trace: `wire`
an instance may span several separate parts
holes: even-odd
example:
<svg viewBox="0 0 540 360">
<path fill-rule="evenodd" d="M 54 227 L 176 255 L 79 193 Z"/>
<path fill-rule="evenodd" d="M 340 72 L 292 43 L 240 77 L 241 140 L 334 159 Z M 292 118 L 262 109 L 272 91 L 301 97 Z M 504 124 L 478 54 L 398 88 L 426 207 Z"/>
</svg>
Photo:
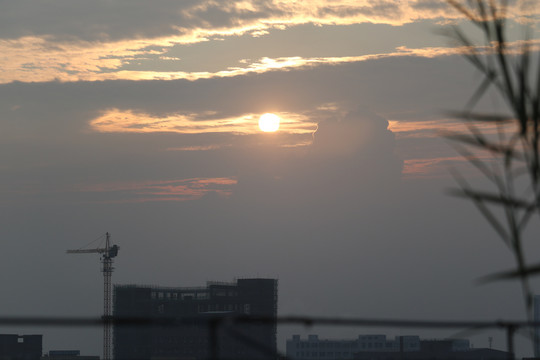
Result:
<svg viewBox="0 0 540 360">
<path fill-rule="evenodd" d="M 106 235 L 107 234 L 102 234 L 104 235 L 101 235 L 97 238 L 93 240 L 85 245 L 77 249 L 77 250 L 81 250 L 85 248 L 87 248 L 92 244 L 101 239 L 101 242 L 98 244 L 100 245 L 102 244 L 104 239 L 105 239 Z"/>
</svg>

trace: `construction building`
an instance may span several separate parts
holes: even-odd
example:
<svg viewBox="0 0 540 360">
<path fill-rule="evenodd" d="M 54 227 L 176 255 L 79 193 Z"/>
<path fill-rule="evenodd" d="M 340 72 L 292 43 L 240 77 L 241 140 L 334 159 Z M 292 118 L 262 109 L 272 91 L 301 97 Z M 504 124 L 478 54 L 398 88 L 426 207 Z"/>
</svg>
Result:
<svg viewBox="0 0 540 360">
<path fill-rule="evenodd" d="M 0 334 L 0 360 L 40 360 L 42 352 L 42 335 L 26 335 L 4 334 Z"/>
<path fill-rule="evenodd" d="M 230 283 L 209 282 L 206 287 L 186 288 L 179 288 L 133 285 L 114 285 L 113 315 L 119 318 L 174 319 L 178 320 L 178 326 L 115 325 L 113 330 L 114 360 L 188 359 L 192 360 L 207 359 L 211 354 L 218 355 L 220 359 L 232 359 L 275 360 L 277 351 L 276 340 L 276 322 L 271 320 L 277 317 L 277 279 L 240 279 Z M 222 324 L 217 328 L 216 337 L 212 337 L 210 329 L 210 320 L 218 318 L 236 318 L 246 315 L 270 319 L 270 322 L 253 324 L 239 324 L 232 322 Z"/>
</svg>

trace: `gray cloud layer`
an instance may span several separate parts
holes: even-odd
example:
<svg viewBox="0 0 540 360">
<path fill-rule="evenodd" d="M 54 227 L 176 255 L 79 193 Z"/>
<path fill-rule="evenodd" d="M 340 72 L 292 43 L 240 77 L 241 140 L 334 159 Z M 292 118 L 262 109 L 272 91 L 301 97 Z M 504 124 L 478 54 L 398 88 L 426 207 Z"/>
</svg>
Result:
<svg viewBox="0 0 540 360">
<path fill-rule="evenodd" d="M 37 1 L 33 0 L 8 1 L 3 0 L 0 4 L 0 33 L 2 38 L 15 38 L 31 35 L 51 35 L 59 39 L 104 40 L 111 40 L 133 38 L 148 38 L 182 34 L 194 29 L 217 29 L 240 28 L 247 26 L 259 26 L 265 21 L 285 24 L 290 21 L 294 23 L 326 21 L 339 23 L 341 19 L 351 19 L 358 18 L 359 22 L 373 21 L 382 22 L 407 22 L 420 15 L 408 14 L 409 6 L 416 6 L 414 1 L 398 1 L 392 0 L 362 1 L 354 5 L 349 3 L 318 1 L 306 3 L 292 3 L 268 0 L 262 1 L 217 1 L 187 0 L 183 1 L 167 0 L 156 0 L 151 3 L 142 0 L 92 1 L 76 0 L 72 1 L 62 0 Z M 425 13 L 427 17 L 442 16 L 443 13 Z"/>
</svg>

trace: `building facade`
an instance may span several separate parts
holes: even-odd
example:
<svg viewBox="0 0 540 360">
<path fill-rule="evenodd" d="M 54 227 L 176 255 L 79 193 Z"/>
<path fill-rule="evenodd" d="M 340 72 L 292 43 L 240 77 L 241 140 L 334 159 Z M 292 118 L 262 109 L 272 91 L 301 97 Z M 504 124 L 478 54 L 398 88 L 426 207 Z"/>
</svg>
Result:
<svg viewBox="0 0 540 360">
<path fill-rule="evenodd" d="M 361 335 L 354 339 L 342 339 L 338 340 L 334 339 L 321 339 L 316 335 L 309 335 L 307 339 L 301 339 L 300 335 L 293 335 L 291 339 L 286 341 L 286 358 L 302 360 L 308 359 L 329 360 L 345 360 L 354 358 L 354 354 L 362 351 L 367 352 L 400 351 L 401 347 L 405 351 L 416 351 L 420 350 L 420 340 L 418 336 L 399 336 L 392 340 L 386 338 L 386 335 Z"/>
<path fill-rule="evenodd" d="M 275 359 L 277 350 L 276 341 L 276 321 L 262 324 L 228 324 L 219 327 L 215 338 L 211 338 L 209 330 L 209 320 L 218 317 L 235 317 L 246 315 L 275 319 L 277 315 L 277 279 L 240 279 L 230 283 L 217 283 L 209 282 L 206 287 L 190 288 L 176 288 L 130 285 L 115 285 L 114 290 L 114 302 L 113 315 L 120 318 L 175 319 L 190 323 L 177 326 L 136 326 L 114 325 L 114 360 L 187 359 L 195 360 L 208 358 L 211 352 L 215 350 L 222 359 Z"/>
<path fill-rule="evenodd" d="M 303 339 L 298 335 L 294 335 L 286 343 L 286 357 L 293 360 L 321 360 L 378 359 L 385 360 L 404 358 L 412 359 L 417 357 L 426 358 L 430 354 L 452 354 L 456 357 L 458 352 L 466 352 L 471 350 L 469 341 L 465 339 L 421 340 L 419 336 L 414 335 L 404 336 L 397 336 L 393 339 L 387 339 L 386 335 L 361 335 L 354 339 L 343 340 L 327 339 L 321 339 L 316 335 L 308 335 L 307 339 Z"/>
<path fill-rule="evenodd" d="M 4 334 L 0 334 L 0 360 L 39 360 L 42 353 L 42 335 L 26 335 Z"/>
</svg>

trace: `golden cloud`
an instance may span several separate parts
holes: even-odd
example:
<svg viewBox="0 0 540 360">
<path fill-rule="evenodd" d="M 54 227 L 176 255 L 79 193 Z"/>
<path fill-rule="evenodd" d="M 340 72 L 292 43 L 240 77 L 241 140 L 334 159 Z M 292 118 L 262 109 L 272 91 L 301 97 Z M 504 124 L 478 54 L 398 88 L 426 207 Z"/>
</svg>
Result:
<svg viewBox="0 0 540 360">
<path fill-rule="evenodd" d="M 240 35 L 262 36 L 272 29 L 281 29 L 302 24 L 331 25 L 347 25 L 363 23 L 383 23 L 397 26 L 425 19 L 435 20 L 439 19 L 454 20 L 462 17 L 452 8 L 437 1 L 421 0 L 333 0 L 301 0 L 293 1 L 277 0 L 266 2 L 240 1 L 223 3 L 207 0 L 180 11 L 182 17 L 188 20 L 184 27 L 171 24 L 170 29 L 178 32 L 150 38 L 138 34 L 137 38 L 106 41 L 102 39 L 98 41 L 80 40 L 65 41 L 51 35 L 28 36 L 12 39 L 0 39 L 0 83 L 19 81 L 27 82 L 60 81 L 137 80 L 161 80 L 184 79 L 194 80 L 205 78 L 236 76 L 248 73 L 287 69 L 304 66 L 314 66 L 322 64 L 360 61 L 387 56 L 423 56 L 428 57 L 449 55 L 461 51 L 453 48 L 423 48 L 419 49 L 399 48 L 394 52 L 364 56 L 304 58 L 289 57 L 277 58 L 263 58 L 244 67 L 233 67 L 214 72 L 160 71 L 138 71 L 126 70 L 126 65 L 133 61 L 153 59 L 155 65 L 165 61 L 178 61 L 177 58 L 167 56 L 167 51 L 175 45 L 190 44 Z M 538 17 L 540 11 L 537 6 L 527 13 L 528 18 Z M 507 13 L 517 18 L 523 14 L 516 5 L 516 9 Z M 214 12 L 221 14 L 220 22 L 211 17 Z"/>
<path fill-rule="evenodd" d="M 498 135 L 500 131 L 505 132 L 515 130 L 515 124 L 512 123 L 500 124 L 493 122 L 469 122 L 465 123 L 458 119 L 436 119 L 438 120 L 416 121 L 403 121 L 389 120 L 389 125 L 388 129 L 394 133 L 398 139 L 403 138 L 434 138 L 443 136 L 445 134 L 462 134 L 469 132 L 469 126 L 473 126 L 487 136 Z"/>
<path fill-rule="evenodd" d="M 357 62 L 389 57 L 404 56 L 436 57 L 463 53 L 467 49 L 461 48 L 434 47 L 418 49 L 399 47 L 395 52 L 356 56 L 332 57 L 287 57 L 271 58 L 265 57 L 241 67 L 231 67 L 217 72 L 151 71 L 122 70 L 123 66 L 133 58 L 162 54 L 166 50 L 158 51 L 146 41 L 127 41 L 103 45 L 99 44 L 72 44 L 54 45 L 41 38 L 29 37 L 18 40 L 0 41 L 0 62 L 4 63 L 0 70 L 0 83 L 7 83 L 15 81 L 32 82 L 60 81 L 64 82 L 79 81 L 128 80 L 170 80 L 183 79 L 192 80 L 240 76 L 247 74 L 319 66 L 324 65 Z M 174 43 L 175 39 L 162 39 L 160 43 L 163 48 Z M 166 56 L 164 61 L 171 61 Z"/>
<path fill-rule="evenodd" d="M 156 116 L 131 110 L 109 109 L 97 118 L 90 121 L 90 129 L 97 132 L 122 133 L 145 133 L 168 132 L 187 134 L 216 133 L 255 134 L 260 132 L 258 125 L 259 114 L 247 114 L 235 117 L 219 118 L 208 118 L 207 114 L 188 113 L 184 114 L 177 113 L 164 116 Z M 279 132 L 293 134 L 310 134 L 314 132 L 317 125 L 304 115 L 285 112 L 275 112 L 281 119 Z M 184 150 L 209 150 L 209 148 L 197 149 L 193 147 Z"/>
</svg>

